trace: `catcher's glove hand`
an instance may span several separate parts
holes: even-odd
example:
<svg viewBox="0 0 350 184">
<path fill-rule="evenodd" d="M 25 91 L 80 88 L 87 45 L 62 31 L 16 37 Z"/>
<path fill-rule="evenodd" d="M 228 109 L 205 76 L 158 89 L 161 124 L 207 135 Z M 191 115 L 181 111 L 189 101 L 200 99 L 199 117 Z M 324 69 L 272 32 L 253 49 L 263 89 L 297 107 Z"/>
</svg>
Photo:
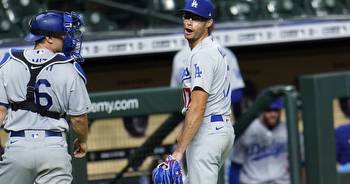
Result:
<svg viewBox="0 0 350 184">
<path fill-rule="evenodd" d="M 182 178 L 182 170 L 180 165 L 178 161 L 170 155 L 165 161 L 160 164 L 153 170 L 152 175 L 153 180 L 154 184 L 181 184 L 183 183 Z"/>
</svg>

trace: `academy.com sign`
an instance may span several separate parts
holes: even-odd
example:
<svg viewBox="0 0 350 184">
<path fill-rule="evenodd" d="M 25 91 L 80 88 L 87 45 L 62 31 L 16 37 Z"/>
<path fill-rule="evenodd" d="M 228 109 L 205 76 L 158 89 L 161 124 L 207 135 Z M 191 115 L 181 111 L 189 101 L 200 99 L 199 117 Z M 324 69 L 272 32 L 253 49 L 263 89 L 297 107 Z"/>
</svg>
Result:
<svg viewBox="0 0 350 184">
<path fill-rule="evenodd" d="M 104 112 L 110 114 L 115 111 L 123 111 L 137 109 L 139 108 L 139 100 L 137 99 L 121 99 L 123 100 L 107 101 L 93 102 L 89 112 L 92 113 L 97 113 Z"/>
</svg>

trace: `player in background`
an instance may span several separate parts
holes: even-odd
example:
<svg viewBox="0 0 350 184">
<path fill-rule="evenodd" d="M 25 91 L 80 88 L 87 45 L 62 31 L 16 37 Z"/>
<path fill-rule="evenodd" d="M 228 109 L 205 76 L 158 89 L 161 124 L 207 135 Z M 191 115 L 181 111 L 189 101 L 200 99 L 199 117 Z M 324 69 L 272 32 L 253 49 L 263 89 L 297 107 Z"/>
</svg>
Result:
<svg viewBox="0 0 350 184">
<path fill-rule="evenodd" d="M 346 123 L 346 124 L 339 126 L 335 129 L 336 152 L 336 157 L 338 164 L 338 172 L 350 172 L 350 123 Z M 344 115 L 348 118 L 350 118 L 350 102 L 349 98 L 344 97 L 339 99 L 340 105 L 340 107 Z"/>
<path fill-rule="evenodd" d="M 336 128 L 335 132 L 336 138 L 336 156 L 338 164 L 338 172 L 342 172 L 340 173 L 346 172 L 350 172 L 350 124 L 348 123 L 347 123 Z"/>
<path fill-rule="evenodd" d="M 191 184 L 216 184 L 218 179 L 218 174 L 233 145 L 234 137 L 234 132 L 230 116 L 231 112 L 230 105 L 231 100 L 229 95 L 231 90 L 230 82 L 232 77 L 226 54 L 221 46 L 214 42 L 211 33 L 213 26 L 214 7 L 211 1 L 207 0 L 187 0 L 184 9 L 181 10 L 183 18 L 184 35 L 188 42 L 191 49 L 191 52 L 186 62 L 186 66 L 182 75 L 184 104 L 183 112 L 185 115 L 184 125 L 177 138 L 176 150 L 171 154 L 174 158 L 181 161 L 186 151 L 186 160 L 188 173 L 187 178 L 187 182 Z"/>
<path fill-rule="evenodd" d="M 35 43 L 34 49 L 11 49 L 2 59 L 0 65 L 0 122 L 2 122 L 7 114 L 4 126 L 5 130 L 9 132 L 9 138 L 5 148 L 5 152 L 0 163 L 0 183 L 13 184 L 70 184 L 72 180 L 72 171 L 71 158 L 67 149 L 66 134 L 70 128 L 66 119 L 66 113 L 70 117 L 71 125 L 77 136 L 74 145 L 74 157 L 81 158 L 85 156 L 87 151 L 88 122 L 87 113 L 91 103 L 85 85 L 86 79 L 81 67 L 76 61 L 83 61 L 80 53 L 82 34 L 79 30 L 82 23 L 80 16 L 76 13 L 55 11 L 51 10 L 39 13 L 32 18 L 30 24 L 30 32 L 24 40 Z"/>
<path fill-rule="evenodd" d="M 282 105 L 282 100 L 278 98 L 257 118 L 252 123 L 242 135 L 235 143 L 231 157 L 232 161 L 232 169 L 230 173 L 230 184 L 290 184 L 288 167 L 287 130 L 286 124 L 280 121 Z"/>
</svg>

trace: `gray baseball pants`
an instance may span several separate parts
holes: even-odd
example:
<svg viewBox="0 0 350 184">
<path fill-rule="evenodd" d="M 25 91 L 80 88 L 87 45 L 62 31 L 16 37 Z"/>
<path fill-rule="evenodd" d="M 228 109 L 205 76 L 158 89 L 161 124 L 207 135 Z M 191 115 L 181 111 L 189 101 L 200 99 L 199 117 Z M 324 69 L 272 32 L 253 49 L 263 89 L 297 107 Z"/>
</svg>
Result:
<svg viewBox="0 0 350 184">
<path fill-rule="evenodd" d="M 72 173 L 71 157 L 68 153 L 66 140 L 64 134 L 61 136 L 55 136 L 49 135 L 43 130 L 25 130 L 23 136 L 14 136 L 8 135 L 10 136 L 5 148 L 5 152 L 2 157 L 3 159 L 0 163 L 0 182 L 6 184 L 70 184 L 72 181 Z"/>
<path fill-rule="evenodd" d="M 231 119 L 229 116 L 214 115 L 214 116 L 205 117 L 200 127 L 192 141 L 189 145 L 186 151 L 186 157 L 188 173 L 185 182 L 188 184 L 217 184 L 218 176 L 220 169 L 223 165 L 233 146 L 234 138 L 235 137 Z"/>
</svg>

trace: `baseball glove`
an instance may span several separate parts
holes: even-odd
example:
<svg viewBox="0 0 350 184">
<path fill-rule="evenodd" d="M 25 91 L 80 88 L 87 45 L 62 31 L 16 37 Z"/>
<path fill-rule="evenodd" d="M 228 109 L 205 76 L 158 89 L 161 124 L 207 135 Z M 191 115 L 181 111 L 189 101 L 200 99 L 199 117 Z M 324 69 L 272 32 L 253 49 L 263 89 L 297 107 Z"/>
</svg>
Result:
<svg viewBox="0 0 350 184">
<path fill-rule="evenodd" d="M 178 161 L 170 155 L 165 161 L 160 164 L 153 170 L 152 175 L 153 180 L 154 184 L 183 184 L 182 177 L 182 170 L 180 165 Z"/>
</svg>

